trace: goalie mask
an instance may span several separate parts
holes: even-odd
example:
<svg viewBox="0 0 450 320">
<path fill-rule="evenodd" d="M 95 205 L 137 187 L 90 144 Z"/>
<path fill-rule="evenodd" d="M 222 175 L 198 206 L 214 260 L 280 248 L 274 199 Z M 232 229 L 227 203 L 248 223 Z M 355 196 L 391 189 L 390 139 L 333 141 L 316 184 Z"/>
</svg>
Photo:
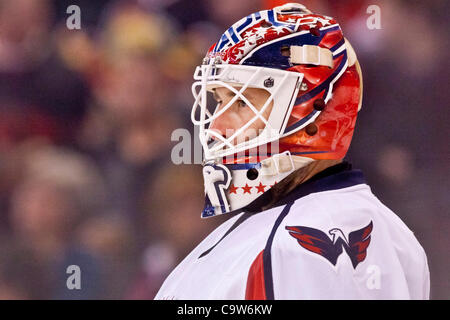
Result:
<svg viewBox="0 0 450 320">
<path fill-rule="evenodd" d="M 333 18 L 312 13 L 302 5 L 292 3 L 251 14 L 231 26 L 209 50 L 201 65 L 196 68 L 192 89 L 195 100 L 191 116 L 193 123 L 199 127 L 199 138 L 204 151 L 205 206 L 201 217 L 207 217 L 241 209 L 252 202 L 292 172 L 318 159 L 342 159 L 349 148 L 362 98 L 362 77 L 358 61 L 352 47 L 344 37 L 338 24 Z M 242 106 L 240 113 L 243 117 L 226 117 Z M 254 92 L 260 92 L 256 100 Z"/>
</svg>

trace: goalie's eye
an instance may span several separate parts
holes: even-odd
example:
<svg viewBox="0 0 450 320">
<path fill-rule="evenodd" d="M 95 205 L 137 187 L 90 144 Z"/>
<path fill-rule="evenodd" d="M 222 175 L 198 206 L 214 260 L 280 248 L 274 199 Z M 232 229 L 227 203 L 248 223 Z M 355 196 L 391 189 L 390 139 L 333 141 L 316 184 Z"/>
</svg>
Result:
<svg viewBox="0 0 450 320">
<path fill-rule="evenodd" d="M 213 89 L 213 98 L 219 105 L 222 104 L 223 101 L 220 98 L 215 89 Z"/>
<path fill-rule="evenodd" d="M 238 106 L 241 107 L 246 107 L 247 106 L 245 102 L 242 100 L 237 100 Z"/>
</svg>

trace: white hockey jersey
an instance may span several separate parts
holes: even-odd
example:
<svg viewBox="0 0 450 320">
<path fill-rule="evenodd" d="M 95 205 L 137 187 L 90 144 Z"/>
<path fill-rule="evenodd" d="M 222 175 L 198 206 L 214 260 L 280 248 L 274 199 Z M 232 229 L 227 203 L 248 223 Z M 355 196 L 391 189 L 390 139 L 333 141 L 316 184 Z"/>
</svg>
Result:
<svg viewBox="0 0 450 320">
<path fill-rule="evenodd" d="M 413 234 L 401 220 L 375 197 L 365 182 L 361 171 L 347 168 L 336 171 L 319 179 L 312 179 L 299 186 L 275 207 L 259 213 L 243 212 L 227 220 L 198 245 L 173 271 L 165 281 L 155 299 L 381 299 L 429 299 L 429 271 L 425 252 Z"/>
</svg>

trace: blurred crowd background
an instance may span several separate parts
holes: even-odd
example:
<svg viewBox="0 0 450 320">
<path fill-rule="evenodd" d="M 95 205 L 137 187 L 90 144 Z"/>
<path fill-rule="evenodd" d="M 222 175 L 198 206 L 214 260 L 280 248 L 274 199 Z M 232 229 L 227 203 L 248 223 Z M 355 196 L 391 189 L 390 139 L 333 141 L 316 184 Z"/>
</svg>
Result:
<svg viewBox="0 0 450 320">
<path fill-rule="evenodd" d="M 107 0 L 0 0 L 0 299 L 152 299 L 172 268 L 220 222 L 214 219 L 200 220 L 200 212 L 203 206 L 203 185 L 200 165 L 174 165 L 171 161 L 171 132 L 178 127 L 193 131 L 189 116 L 193 101 L 190 90 L 193 71 L 207 50 L 231 24 L 248 14 L 284 2 L 265 0 L 151 0 L 129 1 Z M 450 246 L 449 104 L 449 2 L 445 0 L 417 1 L 312 0 L 301 2 L 316 12 L 336 17 L 359 56 L 364 76 L 364 99 L 348 160 L 364 172 L 375 194 L 407 223 L 426 250 L 430 265 L 433 299 L 450 299 Z M 369 16 L 365 9 L 373 3 L 381 7 L 381 30 L 369 30 L 365 24 Z M 74 4 L 81 8 L 81 30 L 70 30 L 66 27 L 67 7 Z M 67 290 L 68 265 L 80 265 L 82 290 Z"/>
</svg>

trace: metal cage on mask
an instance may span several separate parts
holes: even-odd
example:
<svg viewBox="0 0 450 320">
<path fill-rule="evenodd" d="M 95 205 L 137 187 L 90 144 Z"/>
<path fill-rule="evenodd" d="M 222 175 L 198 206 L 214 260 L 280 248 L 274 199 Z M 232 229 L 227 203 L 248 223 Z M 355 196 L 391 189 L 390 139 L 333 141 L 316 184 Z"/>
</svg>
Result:
<svg viewBox="0 0 450 320">
<path fill-rule="evenodd" d="M 283 136 L 289 118 L 288 116 L 294 104 L 303 77 L 302 73 L 297 73 L 269 68 L 217 63 L 217 59 L 210 59 L 196 69 L 194 76 L 195 81 L 192 86 L 192 90 L 195 100 L 192 110 L 191 117 L 193 124 L 199 126 L 199 138 L 204 150 L 206 161 L 215 160 L 266 144 L 277 140 Z M 230 109 L 238 99 L 242 100 L 255 115 L 241 127 L 234 132 L 229 137 L 225 137 L 213 130 L 209 129 L 210 124 Z M 208 111 L 207 92 L 218 87 L 223 87 L 234 93 L 234 97 L 223 107 L 219 110 L 218 105 L 213 113 Z M 258 88 L 268 91 L 270 95 L 262 107 L 256 106 L 243 94 L 247 88 Z M 233 145 L 233 141 L 241 135 L 257 120 L 261 120 L 264 124 L 264 128 L 257 134 L 248 140 Z M 267 120 L 263 115 L 273 100 L 273 106 Z M 196 119 L 198 109 L 200 114 Z M 315 120 L 311 119 L 305 125 Z"/>
</svg>

